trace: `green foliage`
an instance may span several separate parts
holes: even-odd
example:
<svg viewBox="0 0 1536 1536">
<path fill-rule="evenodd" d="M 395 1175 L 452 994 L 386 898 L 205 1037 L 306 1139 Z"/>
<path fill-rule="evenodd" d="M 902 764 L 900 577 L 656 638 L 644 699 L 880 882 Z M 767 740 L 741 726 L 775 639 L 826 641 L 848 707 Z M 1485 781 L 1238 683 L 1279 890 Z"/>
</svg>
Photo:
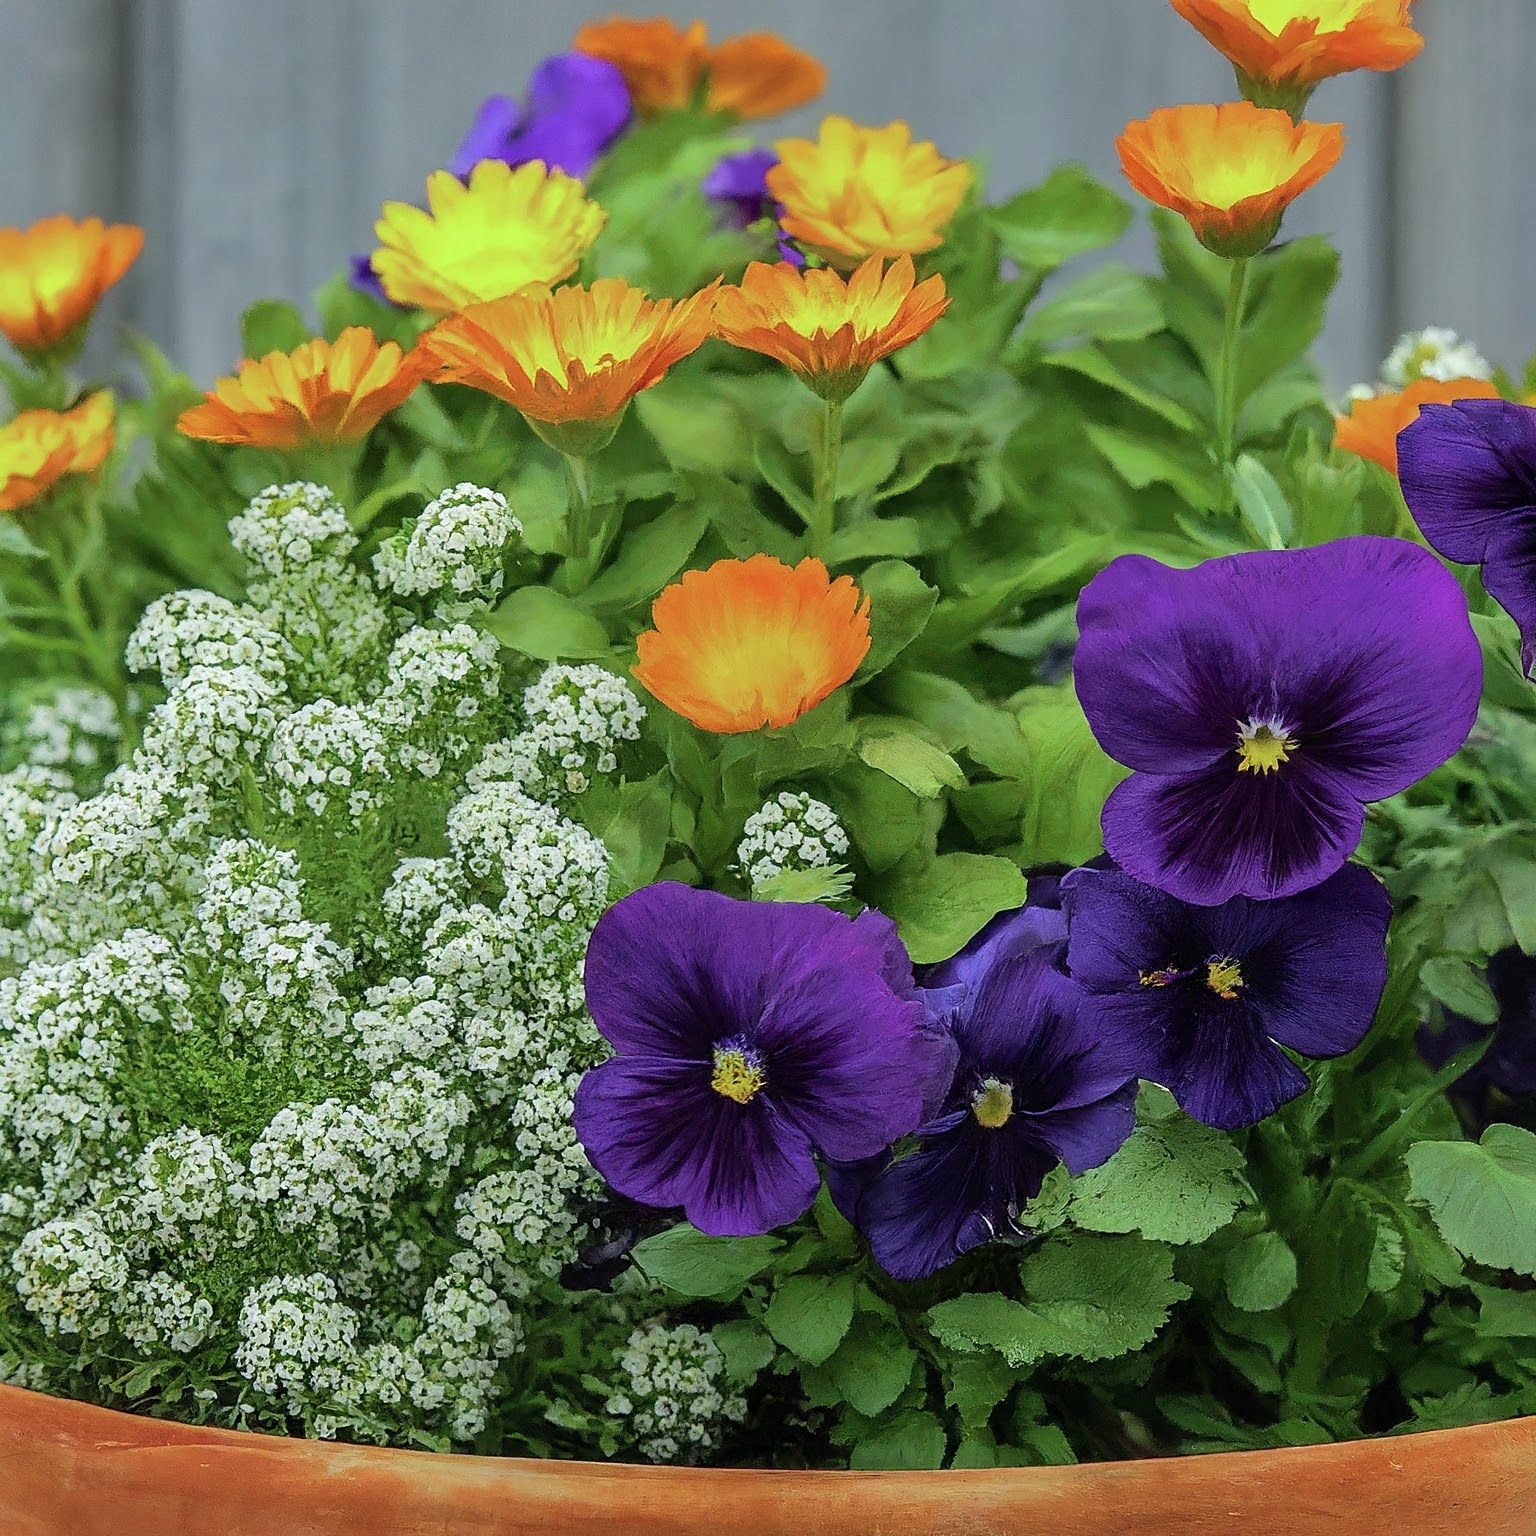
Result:
<svg viewBox="0 0 1536 1536">
<path fill-rule="evenodd" d="M 1536 1134 L 1514 1125 L 1491 1125 L 1478 1142 L 1420 1142 L 1409 1149 L 1404 1158 L 1410 1174 L 1412 1196 L 1428 1206 L 1441 1233 L 1462 1253 L 1480 1264 L 1536 1276 Z"/>
</svg>

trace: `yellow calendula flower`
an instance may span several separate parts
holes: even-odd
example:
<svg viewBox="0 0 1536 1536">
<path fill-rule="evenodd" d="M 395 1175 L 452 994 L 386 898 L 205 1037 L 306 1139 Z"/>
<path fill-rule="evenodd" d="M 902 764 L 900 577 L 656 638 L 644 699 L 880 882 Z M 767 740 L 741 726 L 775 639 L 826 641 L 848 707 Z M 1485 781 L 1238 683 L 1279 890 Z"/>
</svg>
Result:
<svg viewBox="0 0 1536 1536">
<path fill-rule="evenodd" d="M 790 724 L 850 679 L 870 649 L 869 604 L 848 575 L 831 579 L 822 561 L 808 557 L 792 568 L 763 553 L 744 560 L 721 560 L 704 571 L 690 571 L 655 599 L 651 629 L 638 636 L 634 675 L 659 701 L 703 730 L 731 734 Z"/>
<path fill-rule="evenodd" d="M 439 366 L 437 381 L 460 383 L 495 395 L 514 405 L 552 445 L 566 452 L 588 452 L 610 439 L 632 397 L 658 382 L 670 367 L 698 348 L 710 336 L 713 287 L 681 301 L 653 301 L 621 279 L 607 277 L 586 288 L 566 286 L 545 297 L 510 297 L 471 307 L 440 322 L 422 338 L 418 349 Z"/>
<path fill-rule="evenodd" d="M 872 256 L 891 257 L 928 251 L 941 244 L 943 227 L 962 203 L 972 179 L 968 162 L 946 160 L 931 142 L 913 142 L 908 124 L 899 121 L 875 130 L 834 114 L 822 122 L 818 139 L 785 139 L 774 144 L 780 162 L 766 174 L 767 193 L 782 206 L 781 226 L 786 233 L 833 265 L 848 269 Z"/>
<path fill-rule="evenodd" d="M 429 361 L 416 350 L 405 354 L 395 342 L 380 343 L 366 327 L 348 327 L 333 343 L 317 337 L 289 353 L 273 351 L 258 361 L 244 361 L 237 375 L 219 379 L 203 404 L 183 412 L 177 428 L 188 437 L 286 451 L 312 444 L 328 445 L 359 441 L 388 413 L 402 403 L 425 374 Z"/>
<path fill-rule="evenodd" d="M 64 215 L 42 219 L 26 229 L 0 228 L 0 330 L 22 355 L 37 358 L 57 349 L 69 350 L 80 335 L 106 290 L 118 282 L 141 251 L 144 236 L 141 228 L 128 225 L 106 225 L 97 217 L 78 222 Z"/>
<path fill-rule="evenodd" d="M 587 198 L 581 182 L 536 160 L 514 168 L 500 161 L 486 160 L 475 165 L 467 184 L 447 170 L 435 172 L 426 182 L 429 211 L 404 203 L 387 203 L 375 230 L 381 247 L 372 254 L 372 266 L 391 300 L 437 313 L 446 313 L 528 290 L 548 287 L 570 276 L 604 225 L 605 210 Z"/>
<path fill-rule="evenodd" d="M 0 428 L 0 512 L 14 512 L 40 499 L 67 475 L 91 473 L 101 465 L 112 447 L 114 436 L 114 409 L 111 395 L 100 391 L 68 411 L 26 410 Z"/>
<path fill-rule="evenodd" d="M 810 388 L 827 400 L 844 401 L 860 384 L 874 364 L 927 331 L 949 305 L 942 276 L 935 275 L 918 284 L 910 257 L 902 256 L 888 267 L 878 256 L 865 261 L 846 281 L 832 269 L 800 270 L 789 264 L 750 263 L 738 287 L 723 289 L 715 302 L 716 335 L 730 344 L 774 358 L 795 372 Z"/>
</svg>

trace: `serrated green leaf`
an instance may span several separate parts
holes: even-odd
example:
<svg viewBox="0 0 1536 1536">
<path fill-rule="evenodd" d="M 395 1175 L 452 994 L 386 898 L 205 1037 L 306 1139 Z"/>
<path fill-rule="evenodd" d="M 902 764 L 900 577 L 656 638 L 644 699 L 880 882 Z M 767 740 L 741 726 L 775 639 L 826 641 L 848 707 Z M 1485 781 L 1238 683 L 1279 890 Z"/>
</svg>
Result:
<svg viewBox="0 0 1536 1536">
<path fill-rule="evenodd" d="M 1230 1221 L 1244 1199 L 1243 1157 L 1228 1137 L 1184 1116 L 1138 1127 L 1108 1162 L 1072 1180 L 1069 1218 L 1082 1229 L 1106 1233 L 1140 1232 L 1150 1239 L 1177 1244 L 1202 1242 Z"/>
<path fill-rule="evenodd" d="M 961 1423 L 968 1428 L 979 1428 L 985 1425 L 993 1412 L 1019 1381 L 1018 1372 L 1006 1361 L 994 1353 L 955 1357 L 946 1368 L 948 1382 L 945 1401 L 959 1415 Z"/>
<path fill-rule="evenodd" d="M 1411 1197 L 1426 1204 L 1442 1234 L 1455 1248 L 1478 1263 L 1536 1276 L 1536 1134 L 1514 1125 L 1496 1124 L 1485 1130 L 1480 1142 L 1420 1142 L 1409 1148 L 1403 1159 L 1409 1170 Z"/>
<path fill-rule="evenodd" d="M 947 1437 L 943 1426 L 933 1414 L 913 1410 L 903 1414 L 887 1425 L 882 1425 L 871 1434 L 860 1439 L 850 1453 L 850 1467 L 856 1470 L 930 1470 L 942 1467 L 947 1448 Z"/>
<path fill-rule="evenodd" d="M 997 913 L 1024 905 L 1027 882 L 1017 865 L 1001 857 L 959 852 L 928 857 L 920 853 L 911 856 L 877 884 L 878 904 L 896 923 L 912 959 L 920 965 L 951 957 Z"/>
<path fill-rule="evenodd" d="M 923 798 L 934 799 L 944 788 L 959 788 L 966 784 L 965 776 L 953 759 L 940 748 L 914 734 L 881 727 L 876 733 L 864 735 L 859 744 L 859 755 L 863 761 Z"/>
<path fill-rule="evenodd" d="M 783 1248 L 782 1240 L 767 1236 L 741 1238 L 711 1237 L 685 1223 L 642 1241 L 633 1249 L 633 1262 L 647 1278 L 682 1295 L 723 1300 L 735 1299 L 753 1277 L 763 1272 Z"/>
<path fill-rule="evenodd" d="M 861 1311 L 856 1314 L 844 1340 L 822 1369 L 828 1381 L 843 1402 L 866 1417 L 877 1417 L 897 1401 L 907 1386 L 919 1357 L 899 1329 L 876 1315 Z"/>
<path fill-rule="evenodd" d="M 847 869 L 839 865 L 799 869 L 787 869 L 766 880 L 753 884 L 752 899 L 759 901 L 809 903 L 836 902 L 848 895 L 852 888 L 853 876 Z"/>
<path fill-rule="evenodd" d="M 778 1343 L 812 1365 L 819 1365 L 831 1357 L 847 1334 L 853 1318 L 855 1281 L 852 1275 L 795 1275 L 778 1284 L 762 1318 L 765 1326 Z"/>
</svg>

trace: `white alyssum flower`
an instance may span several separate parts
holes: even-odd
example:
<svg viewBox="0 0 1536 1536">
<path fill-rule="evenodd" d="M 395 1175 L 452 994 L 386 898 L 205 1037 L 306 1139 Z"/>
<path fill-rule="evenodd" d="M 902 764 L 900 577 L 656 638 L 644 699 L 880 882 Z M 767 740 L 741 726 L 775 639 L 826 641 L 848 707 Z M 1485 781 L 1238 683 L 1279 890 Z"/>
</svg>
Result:
<svg viewBox="0 0 1536 1536">
<path fill-rule="evenodd" d="M 493 637 L 461 622 L 444 629 L 419 627 L 408 630 L 393 646 L 384 670 L 388 680 L 370 707 L 370 719 L 382 733 L 392 757 L 408 770 L 435 779 L 447 766 L 456 765 L 482 740 L 487 725 L 494 725 L 500 686 L 499 646 Z"/>
<path fill-rule="evenodd" d="M 745 1400 L 728 1389 L 724 1356 L 710 1333 L 688 1323 L 671 1327 L 653 1321 L 633 1331 L 618 1358 L 618 1385 L 609 1397 L 608 1412 L 625 1420 L 639 1452 L 654 1463 L 691 1463 L 703 1460 L 720 1445 L 726 1425 L 745 1418 Z"/>
<path fill-rule="evenodd" d="M 438 596 L 437 612 L 445 618 L 463 618 L 477 606 L 493 601 L 502 592 L 505 549 L 523 531 L 502 494 L 462 482 L 431 501 L 411 527 L 386 541 L 373 559 L 379 581 L 400 597 Z"/>
<path fill-rule="evenodd" d="M 849 852 L 849 840 L 832 808 L 808 794 L 782 790 L 748 818 L 737 851 L 737 862 L 750 885 L 757 886 L 785 872 L 829 867 L 839 863 Z"/>
<path fill-rule="evenodd" d="M 1445 382 L 1463 378 L 1490 380 L 1493 376 L 1493 367 L 1470 342 L 1462 340 L 1456 332 L 1448 328 L 1432 326 L 1402 335 L 1382 365 L 1381 376 L 1384 384 L 1397 391 L 1422 378 Z"/>
<path fill-rule="evenodd" d="M 124 660 L 134 672 L 157 671 L 168 688 L 180 683 L 194 667 L 249 668 L 282 685 L 292 653 L 283 636 L 256 611 L 217 594 L 199 590 L 179 590 L 156 600 L 148 606 L 128 641 Z"/>
<path fill-rule="evenodd" d="M 102 770 L 116 762 L 122 744 L 122 730 L 114 700 L 103 690 L 86 685 L 68 684 L 51 687 L 43 696 L 28 699 L 6 728 L 6 746 L 11 756 L 33 767 L 61 769 L 73 775 Z"/>
<path fill-rule="evenodd" d="M 328 699 L 317 699 L 289 715 L 274 729 L 265 766 L 275 785 L 277 806 L 290 817 L 321 818 L 336 808 L 355 818 L 377 809 L 384 801 L 389 777 L 389 757 L 384 732 L 358 708 Z"/>
</svg>

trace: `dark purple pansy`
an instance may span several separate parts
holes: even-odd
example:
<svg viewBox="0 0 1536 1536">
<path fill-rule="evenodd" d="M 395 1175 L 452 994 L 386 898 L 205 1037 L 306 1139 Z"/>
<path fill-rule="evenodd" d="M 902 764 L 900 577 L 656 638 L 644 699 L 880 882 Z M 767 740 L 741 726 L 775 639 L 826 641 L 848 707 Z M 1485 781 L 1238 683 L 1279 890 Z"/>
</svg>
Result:
<svg viewBox="0 0 1536 1536">
<path fill-rule="evenodd" d="M 1191 902 L 1213 906 L 1239 894 L 1272 900 L 1306 890 L 1340 869 L 1361 838 L 1365 804 L 1400 792 L 1449 758 L 1462 744 L 1475 720 L 1482 680 L 1481 656 L 1458 582 L 1431 552 L 1401 540 L 1359 536 L 1308 549 L 1228 555 L 1182 571 L 1134 554 L 1120 557 L 1085 588 L 1078 604 L 1080 639 L 1073 668 L 1077 692 L 1096 739 L 1110 756 L 1135 771 L 1109 797 L 1102 816 L 1106 849 L 1127 873 Z"/>
<path fill-rule="evenodd" d="M 486 97 L 448 167 L 463 180 L 481 160 L 496 159 L 515 167 L 536 160 L 582 180 L 630 120 L 631 98 L 622 74 L 613 64 L 577 52 L 549 57 L 536 68 L 530 80 L 526 106 L 504 95 Z M 389 303 L 367 253 L 350 258 L 349 283 L 354 289 Z"/>
<path fill-rule="evenodd" d="M 817 905 L 751 902 L 663 882 L 623 898 L 600 919 L 589 944 L 585 976 L 589 1011 L 617 1055 L 585 1075 L 575 1096 L 575 1128 L 594 1165 L 617 1191 L 649 1206 L 680 1207 L 699 1230 L 716 1235 L 759 1235 L 796 1218 L 813 1202 L 820 1183 L 814 1153 L 845 1161 L 866 1158 L 917 1127 L 952 1059 L 925 1025 L 924 1009 L 913 988 L 911 964 L 890 920 L 872 911 L 854 919 Z"/>
<path fill-rule="evenodd" d="M 782 212 L 780 205 L 769 196 L 766 183 L 767 173 L 778 164 L 779 157 L 770 149 L 756 148 L 723 157 L 702 181 L 701 188 L 707 198 L 726 209 L 728 223 L 744 230 L 766 219 L 777 220 Z M 805 266 L 804 254 L 779 230 L 776 239 L 780 259 L 799 268 Z"/>
<path fill-rule="evenodd" d="M 1094 1000 L 1059 970 L 1067 924 L 1061 911 L 1029 906 L 995 919 L 963 952 L 929 972 L 921 984 L 932 1017 L 950 1032 L 958 1048 L 958 1066 L 940 1112 L 917 1130 L 918 1149 L 894 1162 L 887 1157 L 858 1169 L 829 1171 L 829 1181 L 840 1206 L 867 1236 L 876 1260 L 896 1279 L 915 1280 L 930 1275 L 995 1236 L 1024 1235 L 1018 1213 L 1060 1162 L 1075 1174 L 1107 1161 L 1135 1125 L 1136 1067 L 1125 1040 L 1102 1028 Z"/>
<path fill-rule="evenodd" d="M 1521 634 L 1523 667 L 1529 672 L 1536 655 L 1536 408 L 1494 398 L 1422 406 L 1419 417 L 1398 436 L 1399 481 L 1406 501 L 1426 540 L 1444 557 L 1459 563 L 1480 565 L 1485 589 L 1512 616 Z"/>
<path fill-rule="evenodd" d="M 1442 1030 L 1420 1029 L 1418 1040 L 1420 1051 L 1432 1067 L 1443 1067 L 1461 1051 L 1487 1038 L 1491 1027 L 1492 1038 L 1484 1055 L 1456 1083 L 1458 1091 L 1477 1094 L 1490 1086 L 1513 1098 L 1536 1096 L 1536 960 L 1511 947 L 1495 954 L 1488 963 L 1486 977 L 1500 1010 L 1496 1023 L 1489 1027 L 1447 1009 Z"/>
<path fill-rule="evenodd" d="M 1309 1079 L 1280 1046 L 1310 1057 L 1336 1057 L 1357 1047 L 1370 1027 L 1387 978 L 1385 939 L 1391 912 L 1390 898 L 1381 883 L 1359 865 L 1347 865 L 1321 884 L 1296 896 L 1265 902 L 1236 897 L 1216 907 L 1190 905 L 1118 871 L 1081 869 L 1063 878 L 1062 892 L 1069 928 L 1067 963 L 1073 979 L 1098 997 L 1104 1026 L 1134 1041 L 1141 1075 L 1168 1088 L 1188 1115 L 1226 1130 L 1254 1124 L 1306 1089 Z"/>
</svg>

